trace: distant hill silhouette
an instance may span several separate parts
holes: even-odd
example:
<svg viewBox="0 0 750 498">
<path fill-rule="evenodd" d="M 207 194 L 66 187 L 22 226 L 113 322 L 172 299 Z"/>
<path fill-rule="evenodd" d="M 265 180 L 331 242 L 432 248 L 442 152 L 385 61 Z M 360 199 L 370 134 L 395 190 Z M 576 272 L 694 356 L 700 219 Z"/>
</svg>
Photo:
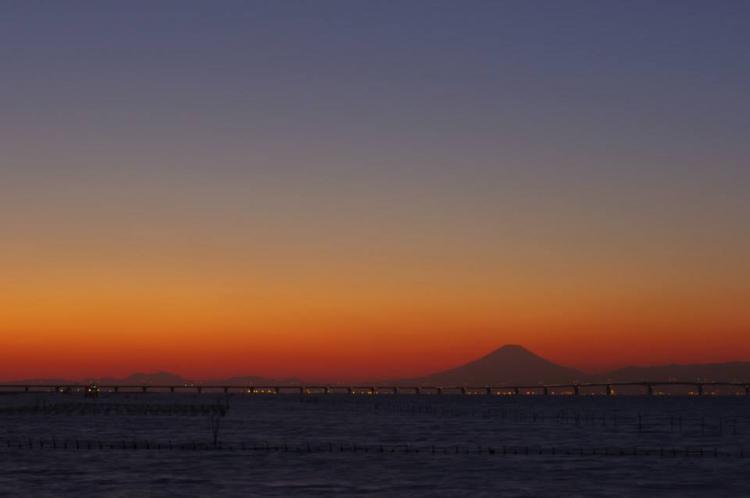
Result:
<svg viewBox="0 0 750 498">
<path fill-rule="evenodd" d="M 750 380 L 750 362 L 728 362 L 726 363 L 694 364 L 676 364 L 661 366 L 639 367 L 628 367 L 612 371 L 604 375 L 603 378 L 614 381 L 637 381 L 642 380 L 665 381 L 698 381 L 745 382 Z"/>
<path fill-rule="evenodd" d="M 459 367 L 437 373 L 411 381 L 426 385 L 484 385 L 525 384 L 529 385 L 578 382 L 587 379 L 587 375 L 575 369 L 557 365 L 537 355 L 518 345 L 506 345 L 483 357 Z"/>
<path fill-rule="evenodd" d="M 231 377 L 227 379 L 205 380 L 190 380 L 176 374 L 169 372 L 155 372 L 153 373 L 136 373 L 129 375 L 123 379 L 106 378 L 94 379 L 87 381 L 105 385 L 109 385 L 158 386 L 179 386 L 187 384 L 208 384 L 220 386 L 245 386 L 296 385 L 303 384 L 299 379 L 272 379 L 252 375 L 236 377 Z"/>
<path fill-rule="evenodd" d="M 51 379 L 26 379 L 4 382 L 0 380 L 0 384 L 17 385 L 51 385 L 88 384 L 93 383 L 101 385 L 126 386 L 128 385 L 139 386 L 175 386 L 196 384 L 230 386 L 259 386 L 282 385 L 302 385 L 303 381 L 296 378 L 273 379 L 257 376 L 240 376 L 215 380 L 191 380 L 170 372 L 161 371 L 150 373 L 134 373 L 124 378 L 105 377 L 80 379 L 75 380 L 55 378 Z"/>
<path fill-rule="evenodd" d="M 207 384 L 229 386 L 290 385 L 301 384 L 301 381 L 297 379 L 271 379 L 258 376 L 239 376 L 226 379 L 208 380 L 188 380 L 176 374 L 164 371 L 152 373 L 134 373 L 123 379 L 95 379 L 98 384 L 125 385 L 174 385 L 197 384 Z"/>
</svg>

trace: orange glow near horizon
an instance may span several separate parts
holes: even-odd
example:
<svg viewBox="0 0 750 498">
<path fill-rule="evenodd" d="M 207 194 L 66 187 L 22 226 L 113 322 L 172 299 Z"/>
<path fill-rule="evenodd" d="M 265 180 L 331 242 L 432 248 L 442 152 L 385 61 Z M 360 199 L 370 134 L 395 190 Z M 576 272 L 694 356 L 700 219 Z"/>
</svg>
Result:
<svg viewBox="0 0 750 498">
<path fill-rule="evenodd" d="M 5 360 L 0 367 L 1 379 L 120 377 L 136 372 L 170 371 L 192 379 L 214 379 L 243 375 L 283 378 L 346 380 L 399 378 L 422 375 L 468 362 L 506 343 L 518 343 L 553 361 L 592 372 L 632 364 L 707 362 L 749 359 L 750 348 L 745 337 L 750 314 L 743 310 L 743 293 L 733 289 L 711 287 L 711 300 L 702 292 L 674 291 L 654 296 L 621 273 L 616 286 L 590 287 L 593 277 L 544 282 L 541 275 L 528 274 L 525 279 L 506 271 L 506 278 L 468 271 L 448 275 L 435 266 L 409 278 L 365 267 L 353 274 L 328 261 L 326 267 L 287 275 L 211 273 L 211 269 L 192 269 L 180 275 L 166 264 L 162 269 L 76 272 L 73 264 L 54 277 L 50 269 L 26 267 L 25 278 L 5 282 L 0 303 Z"/>
</svg>

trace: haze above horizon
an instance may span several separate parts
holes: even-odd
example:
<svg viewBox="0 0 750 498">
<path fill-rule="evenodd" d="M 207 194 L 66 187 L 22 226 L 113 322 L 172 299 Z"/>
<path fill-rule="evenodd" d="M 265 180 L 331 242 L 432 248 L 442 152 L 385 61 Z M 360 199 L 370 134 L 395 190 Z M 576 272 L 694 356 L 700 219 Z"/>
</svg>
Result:
<svg viewBox="0 0 750 498">
<path fill-rule="evenodd" d="M 0 378 L 123 376 L 136 371 L 166 370 L 197 378 L 221 378 L 244 372 L 275 378 L 405 378 L 454 366 L 505 343 L 518 343 L 560 364 L 599 371 L 630 364 L 698 363 L 750 359 L 750 167 L 750 96 L 750 4 L 743 2 L 426 2 L 130 2 L 0 4 L 0 107 L 0 301 Z"/>
</svg>

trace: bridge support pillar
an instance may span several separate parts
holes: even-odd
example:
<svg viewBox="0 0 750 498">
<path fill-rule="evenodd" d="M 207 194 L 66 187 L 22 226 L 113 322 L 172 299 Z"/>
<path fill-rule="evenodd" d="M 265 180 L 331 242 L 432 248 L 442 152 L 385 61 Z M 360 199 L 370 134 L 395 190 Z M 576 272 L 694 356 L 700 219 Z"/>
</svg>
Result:
<svg viewBox="0 0 750 498">
<path fill-rule="evenodd" d="M 174 386 L 170 386 L 170 392 L 173 393 L 175 392 L 175 388 Z"/>
<path fill-rule="evenodd" d="M 443 394 L 443 390 L 442 387 L 438 387 L 437 389 L 437 393 L 438 395 L 442 395 Z"/>
<path fill-rule="evenodd" d="M 646 385 L 647 389 L 647 392 L 649 396 L 653 396 L 654 392 L 653 384 L 648 384 Z"/>
<path fill-rule="evenodd" d="M 549 388 L 545 386 L 543 388 L 543 394 L 546 396 L 550 395 L 549 394 Z"/>
<path fill-rule="evenodd" d="M 578 385 L 573 385 L 574 391 L 574 393 L 576 396 L 580 395 L 580 386 Z"/>
<path fill-rule="evenodd" d="M 114 393 L 118 393 L 119 392 L 119 388 L 118 386 L 114 386 L 113 391 L 114 389 Z"/>
<path fill-rule="evenodd" d="M 703 384 L 696 384 L 697 389 L 698 391 L 698 395 L 702 396 L 704 393 L 704 388 Z"/>
</svg>

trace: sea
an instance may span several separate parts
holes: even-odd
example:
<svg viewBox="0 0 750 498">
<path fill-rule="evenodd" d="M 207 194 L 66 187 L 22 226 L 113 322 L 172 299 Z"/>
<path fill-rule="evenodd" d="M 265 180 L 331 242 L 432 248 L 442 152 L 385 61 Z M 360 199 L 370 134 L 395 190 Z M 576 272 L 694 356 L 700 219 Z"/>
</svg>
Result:
<svg viewBox="0 0 750 498">
<path fill-rule="evenodd" d="M 540 396 L 333 394 L 328 395 L 188 393 L 107 393 L 91 399 L 79 394 L 45 393 L 0 394 L 0 497 L 90 497 L 400 496 L 619 497 L 750 497 L 750 396 Z"/>
</svg>

